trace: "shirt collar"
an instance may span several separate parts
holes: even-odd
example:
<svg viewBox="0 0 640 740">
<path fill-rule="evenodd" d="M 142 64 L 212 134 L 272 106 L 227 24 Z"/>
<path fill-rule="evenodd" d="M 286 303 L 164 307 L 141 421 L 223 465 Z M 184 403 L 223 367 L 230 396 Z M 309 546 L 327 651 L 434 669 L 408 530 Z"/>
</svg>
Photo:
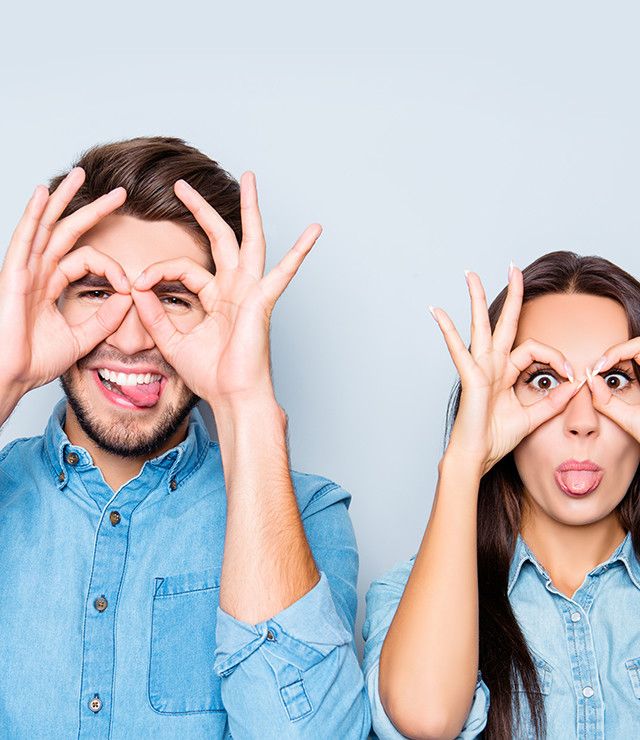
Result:
<svg viewBox="0 0 640 740">
<path fill-rule="evenodd" d="M 182 481 L 201 465 L 209 448 L 211 441 L 206 425 L 199 410 L 195 406 L 190 413 L 187 435 L 182 442 L 157 457 L 148 459 L 144 464 L 168 469 L 169 473 L 166 477 L 166 484 L 168 493 L 178 489 Z M 70 469 L 80 470 L 94 465 L 91 455 L 85 448 L 71 443 L 63 428 L 66 415 L 67 398 L 63 398 L 55 405 L 44 433 L 44 445 L 53 470 L 57 486 L 61 489 L 65 486 L 68 480 Z"/>
<path fill-rule="evenodd" d="M 630 579 L 635 586 L 640 590 L 640 564 L 634 550 L 630 532 L 628 532 L 624 539 L 607 561 L 596 566 L 588 575 L 597 576 L 619 561 L 623 562 Z M 551 580 L 549 575 L 538 561 L 519 533 L 518 534 L 513 556 L 510 564 L 507 595 L 510 594 L 525 562 L 530 561 L 545 581 Z"/>
</svg>

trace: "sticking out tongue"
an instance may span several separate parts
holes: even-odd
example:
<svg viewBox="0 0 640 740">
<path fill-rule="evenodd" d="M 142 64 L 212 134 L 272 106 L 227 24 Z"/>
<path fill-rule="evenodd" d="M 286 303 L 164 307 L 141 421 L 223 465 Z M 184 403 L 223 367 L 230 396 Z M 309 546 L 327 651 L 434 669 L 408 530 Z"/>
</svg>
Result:
<svg viewBox="0 0 640 740">
<path fill-rule="evenodd" d="M 569 471 L 558 472 L 557 475 L 561 488 L 566 492 L 576 495 L 589 493 L 594 490 L 599 484 L 602 478 L 602 471 L 578 470 L 567 470 Z"/>
<path fill-rule="evenodd" d="M 137 406 L 142 407 L 149 407 L 156 404 L 160 395 L 161 380 L 145 384 L 116 386 L 121 393 L 130 401 Z"/>
</svg>

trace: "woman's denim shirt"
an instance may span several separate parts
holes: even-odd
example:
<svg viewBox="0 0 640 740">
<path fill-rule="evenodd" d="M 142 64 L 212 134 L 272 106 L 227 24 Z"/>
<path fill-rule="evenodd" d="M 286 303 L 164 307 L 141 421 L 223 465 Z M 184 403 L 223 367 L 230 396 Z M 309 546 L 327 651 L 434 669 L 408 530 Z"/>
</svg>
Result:
<svg viewBox="0 0 640 740">
<path fill-rule="evenodd" d="M 369 707 L 353 640 L 358 558 L 347 510 L 349 494 L 332 482 L 314 475 L 292 474 L 303 523 L 321 578 L 314 588 L 274 617 L 255 625 L 238 621 L 219 607 L 218 599 L 226 520 L 226 498 L 219 446 L 211 440 L 197 408 L 192 411 L 187 437 L 181 444 L 145 463 L 138 475 L 113 493 L 85 449 L 71 444 L 63 430 L 64 398 L 56 409 L 43 436 L 16 440 L 0 452 L 0 637 L 0 738 L 182 738 L 189 740 L 223 738 L 366 738 L 370 726 Z"/>
<path fill-rule="evenodd" d="M 590 571 L 571 599 L 560 593 L 522 538 L 518 537 L 509 572 L 508 589 L 509 600 L 526 639 L 538 671 L 547 717 L 547 736 L 550 740 L 575 738 L 581 740 L 640 738 L 640 566 L 634 552 L 631 536 L 627 534 L 610 558 Z M 374 732 L 383 740 L 402 737 L 385 714 L 378 693 L 379 658 L 383 642 L 413 565 L 413 557 L 373 583 L 367 595 L 367 612 L 363 632 L 365 639 L 364 673 L 372 710 Z M 470 710 L 459 737 L 467 739 L 480 737 L 486 724 L 491 694 L 480 673 Z M 521 729 L 518 738 L 533 738 L 525 693 L 521 693 Z"/>
</svg>

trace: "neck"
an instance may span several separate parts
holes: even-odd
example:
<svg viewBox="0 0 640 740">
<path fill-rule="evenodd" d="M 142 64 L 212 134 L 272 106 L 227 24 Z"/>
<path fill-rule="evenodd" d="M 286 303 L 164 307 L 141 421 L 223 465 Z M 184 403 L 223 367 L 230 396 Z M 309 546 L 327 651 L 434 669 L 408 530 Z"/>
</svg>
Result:
<svg viewBox="0 0 640 740">
<path fill-rule="evenodd" d="M 521 535 L 538 560 L 550 576 L 557 589 L 571 597 L 583 582 L 586 574 L 598 565 L 608 559 L 624 538 L 626 533 L 619 520 L 615 510 L 599 521 L 583 525 L 571 525 L 562 523 L 550 517 L 540 509 L 526 495 L 521 527 Z"/>
<path fill-rule="evenodd" d="M 96 442 L 85 433 L 71 407 L 67 403 L 64 430 L 72 445 L 80 446 L 87 450 L 91 456 L 95 465 L 101 472 L 108 486 L 115 492 L 126 483 L 137 476 L 146 461 L 161 454 L 174 447 L 185 439 L 189 421 L 189 417 L 183 421 L 166 443 L 151 454 L 132 457 L 122 457 L 109 452 L 100 447 Z"/>
</svg>

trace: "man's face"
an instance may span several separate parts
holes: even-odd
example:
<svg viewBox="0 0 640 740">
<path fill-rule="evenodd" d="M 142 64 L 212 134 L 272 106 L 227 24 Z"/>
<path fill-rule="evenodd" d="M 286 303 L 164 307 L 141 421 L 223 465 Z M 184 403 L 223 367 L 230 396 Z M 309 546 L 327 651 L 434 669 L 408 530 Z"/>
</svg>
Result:
<svg viewBox="0 0 640 740">
<path fill-rule="evenodd" d="M 66 372 L 60 379 L 69 403 L 85 434 L 104 450 L 122 457 L 147 456 L 159 451 L 174 434 L 198 400 L 163 357 L 143 325 L 133 304 L 118 329 Z M 172 222 L 150 222 L 123 215 L 110 215 L 83 236 L 77 246 L 88 244 L 119 262 L 131 284 L 146 267 L 155 262 L 180 257 L 189 257 L 210 270 L 211 263 L 201 245 L 182 227 Z M 114 291 L 106 279 L 95 275 L 89 275 L 66 288 L 59 301 L 59 309 L 72 326 L 88 318 Z M 185 333 L 203 320 L 204 313 L 199 300 L 180 283 L 158 283 L 154 290 L 177 329 Z"/>
</svg>

